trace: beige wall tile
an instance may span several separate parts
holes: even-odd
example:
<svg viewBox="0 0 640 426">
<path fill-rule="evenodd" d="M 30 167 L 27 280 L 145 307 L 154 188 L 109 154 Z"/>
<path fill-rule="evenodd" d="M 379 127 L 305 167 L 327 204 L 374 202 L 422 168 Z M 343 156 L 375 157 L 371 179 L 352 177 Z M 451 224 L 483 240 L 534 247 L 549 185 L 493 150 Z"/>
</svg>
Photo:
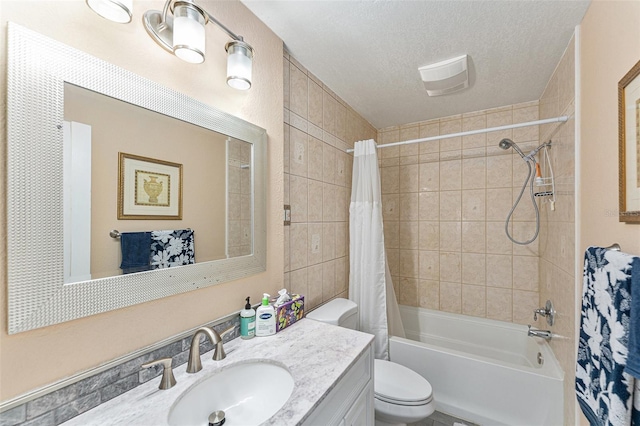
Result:
<svg viewBox="0 0 640 426">
<path fill-rule="evenodd" d="M 290 163 L 289 165 L 290 173 L 294 175 L 307 177 L 308 170 L 308 135 L 299 129 L 291 127 L 290 130 L 290 142 L 289 146 L 290 150 Z"/>
<path fill-rule="evenodd" d="M 297 294 L 305 295 L 305 308 L 309 308 L 309 304 L 312 303 L 313 291 L 309 286 L 307 268 L 302 268 L 289 273 L 289 287 L 284 287 Z"/>
<path fill-rule="evenodd" d="M 462 131 L 462 126 L 461 119 L 455 119 L 451 120 L 440 120 L 440 135 L 445 135 L 454 133 L 458 133 Z M 462 144 L 461 137 L 454 138 L 450 138 L 444 139 L 439 142 L 441 152 L 446 151 L 452 151 L 461 150 Z"/>
<path fill-rule="evenodd" d="M 461 249 L 462 252 L 485 253 L 486 241 L 486 226 L 484 221 L 471 222 L 463 221 L 461 229 L 462 242 Z"/>
<path fill-rule="evenodd" d="M 400 221 L 399 224 L 399 248 L 404 249 L 414 249 L 414 250 L 419 248 L 419 221 Z"/>
<path fill-rule="evenodd" d="M 419 184 L 419 164 L 412 164 L 400 167 L 399 176 L 399 189 L 401 193 L 414 192 L 418 192 Z"/>
<path fill-rule="evenodd" d="M 517 290 L 513 289 L 513 322 L 521 324 L 532 324 L 533 318 L 533 311 L 540 306 L 539 299 L 539 293 L 536 291 L 527 291 Z M 541 328 L 546 328 L 546 322 L 544 325 L 540 324 Z"/>
<path fill-rule="evenodd" d="M 475 115 L 468 117 L 463 116 L 462 123 L 462 131 L 469 131 L 481 129 L 486 129 L 486 114 L 480 113 L 482 114 Z M 487 137 L 485 133 L 484 133 L 474 135 L 464 136 L 462 140 L 462 148 L 464 149 L 480 147 L 485 147 Z"/>
<path fill-rule="evenodd" d="M 290 72 L 290 102 L 289 109 L 294 113 L 304 118 L 307 118 L 308 108 L 308 90 L 307 75 L 292 63 L 291 63 L 289 68 Z"/>
<path fill-rule="evenodd" d="M 335 275 L 335 289 L 336 295 L 348 291 L 348 284 L 347 269 L 348 271 L 347 258 L 345 257 L 341 257 L 335 260 L 335 266 L 336 270 Z"/>
<path fill-rule="evenodd" d="M 381 189 L 382 194 L 395 193 L 399 193 L 399 167 L 384 167 L 380 169 Z M 382 152 L 386 151 L 383 148 Z"/>
<path fill-rule="evenodd" d="M 423 163 L 419 164 L 419 173 L 418 190 L 422 192 L 425 191 L 438 191 L 440 188 L 440 164 L 437 162 L 432 162 L 430 163 Z"/>
<path fill-rule="evenodd" d="M 289 272 L 290 270 L 290 227 L 285 227 L 284 230 L 284 272 Z"/>
<path fill-rule="evenodd" d="M 308 182 L 308 213 L 307 217 L 309 222 L 321 222 L 323 219 L 323 184 L 324 183 L 309 179 Z"/>
<path fill-rule="evenodd" d="M 486 188 L 511 188 L 513 185 L 513 155 L 499 155 L 495 156 L 487 156 L 486 173 Z"/>
<path fill-rule="evenodd" d="M 291 64 L 288 58 L 283 58 L 283 105 L 285 109 L 290 109 L 290 68 Z"/>
<path fill-rule="evenodd" d="M 400 222 L 396 221 L 384 220 L 384 227 L 383 227 L 385 246 L 388 249 L 400 249 Z"/>
<path fill-rule="evenodd" d="M 336 149 L 326 144 L 325 144 L 323 148 L 323 181 L 327 183 L 336 184 Z"/>
<path fill-rule="evenodd" d="M 322 181 L 324 172 L 323 165 L 323 147 L 324 143 L 320 140 L 314 137 L 309 137 L 308 144 L 308 177 L 318 181 Z"/>
<path fill-rule="evenodd" d="M 337 103 L 333 96 L 326 92 L 324 92 L 323 108 L 324 114 L 323 129 L 333 135 L 335 135 L 336 131 L 336 113 Z"/>
<path fill-rule="evenodd" d="M 439 176 L 440 184 L 440 190 L 458 190 L 462 188 L 462 173 L 461 169 L 462 165 L 461 160 L 451 160 L 449 161 L 444 161 L 440 163 L 440 178 Z"/>
<path fill-rule="evenodd" d="M 424 280 L 420 279 L 418 283 L 419 289 L 419 306 L 423 308 L 438 310 L 440 305 L 439 295 L 440 291 L 439 281 L 431 280 Z"/>
<path fill-rule="evenodd" d="M 439 200 L 439 192 L 420 192 L 418 196 L 419 202 L 419 220 L 424 221 L 430 221 L 439 220 L 440 215 Z"/>
<path fill-rule="evenodd" d="M 478 317 L 484 317 L 486 314 L 486 290 L 484 286 L 480 286 L 464 284 L 462 286 L 462 313 L 466 315 L 470 315 Z"/>
<path fill-rule="evenodd" d="M 504 228 L 505 228 L 505 221 L 497 222 L 486 222 L 487 254 L 495 254 L 512 255 L 512 244 L 506 235 Z M 511 226 L 509 231 L 512 232 Z"/>
<path fill-rule="evenodd" d="M 486 219 L 490 221 L 502 221 L 506 220 L 508 214 L 513 205 L 512 197 L 513 193 L 511 188 L 492 188 L 486 190 Z"/>
<path fill-rule="evenodd" d="M 473 190 L 462 190 L 462 220 L 469 221 L 484 221 L 486 216 L 485 211 L 486 207 L 485 206 L 486 197 L 484 189 L 477 189 Z"/>
<path fill-rule="evenodd" d="M 440 278 L 440 269 L 439 265 L 440 261 L 440 255 L 438 251 L 432 251 L 420 250 L 419 255 L 419 278 L 422 279 L 434 281 L 438 281 Z"/>
<path fill-rule="evenodd" d="M 462 210 L 462 195 L 461 191 L 440 191 L 440 221 L 457 221 L 461 220 L 462 216 L 461 214 Z"/>
<path fill-rule="evenodd" d="M 323 183 L 323 221 L 328 221 L 330 222 L 335 220 L 336 204 L 336 197 L 337 199 L 336 191 L 336 187 L 328 183 Z"/>
<path fill-rule="evenodd" d="M 291 221 L 300 223 L 308 221 L 308 178 L 292 175 L 290 177 L 290 194 L 291 216 Z"/>
<path fill-rule="evenodd" d="M 538 105 L 536 101 L 534 105 L 518 108 L 514 106 L 513 113 L 513 123 L 521 123 L 538 120 Z M 539 137 L 539 131 L 538 126 L 531 126 L 513 129 L 513 139 L 518 142 L 523 141 L 538 141 Z"/>
<path fill-rule="evenodd" d="M 462 283 L 469 284 L 481 285 L 484 287 L 486 284 L 486 255 L 477 253 L 462 253 Z"/>
<path fill-rule="evenodd" d="M 308 266 L 308 224 L 302 224 L 292 223 L 290 226 L 290 269 L 293 271 Z"/>
<path fill-rule="evenodd" d="M 459 283 L 446 282 L 442 281 L 440 283 L 440 310 L 448 312 L 457 313 L 461 313 L 462 307 L 462 285 Z"/>
<path fill-rule="evenodd" d="M 498 287 L 511 289 L 513 285 L 512 275 L 513 271 L 512 266 L 513 263 L 511 255 L 501 255 L 487 254 L 486 263 L 487 270 L 486 274 L 487 278 L 487 287 Z"/>
<path fill-rule="evenodd" d="M 399 303 L 403 305 L 412 306 L 417 306 L 419 301 L 418 290 L 418 280 L 414 278 L 401 277 L 400 280 L 400 298 Z"/>
<path fill-rule="evenodd" d="M 419 278 L 419 251 L 415 250 L 399 249 L 399 258 L 400 265 L 399 275 L 402 277 Z"/>
<path fill-rule="evenodd" d="M 400 208 L 399 194 L 382 194 L 382 204 L 383 218 L 386 224 L 386 220 L 395 221 L 399 220 L 399 206 Z"/>
<path fill-rule="evenodd" d="M 487 287 L 486 290 L 486 317 L 488 318 L 511 322 L 513 317 L 512 312 L 513 307 L 512 300 L 512 290 L 503 288 Z"/>
<path fill-rule="evenodd" d="M 309 102 L 308 119 L 310 122 L 319 127 L 323 127 L 323 91 L 321 87 L 316 83 L 312 80 L 309 80 L 308 87 Z"/>
<path fill-rule="evenodd" d="M 322 257 L 325 262 L 335 259 L 335 247 L 336 223 L 330 222 L 328 223 L 326 222 L 322 224 L 323 240 L 324 241 L 323 248 L 323 252 Z"/>
<path fill-rule="evenodd" d="M 439 246 L 441 251 L 461 251 L 462 238 L 461 223 L 456 221 L 457 222 L 440 222 L 440 241 Z"/>
<path fill-rule="evenodd" d="M 519 290 L 524 290 L 538 293 L 539 271 L 538 272 L 539 265 L 539 258 L 531 256 L 513 256 L 513 288 Z"/>
<path fill-rule="evenodd" d="M 336 295 L 336 273 L 335 260 L 331 260 L 333 261 L 326 262 L 322 264 L 323 273 L 322 274 L 322 296 L 323 302 L 328 301 Z"/>
<path fill-rule="evenodd" d="M 440 221 L 419 221 L 419 246 L 420 250 L 440 250 Z"/>
<path fill-rule="evenodd" d="M 447 252 L 440 252 L 440 281 L 454 282 L 461 283 L 461 253 Z"/>
<path fill-rule="evenodd" d="M 322 263 L 323 259 L 323 247 L 324 243 L 323 232 L 323 225 L 320 223 L 308 223 L 308 264 L 309 266 Z"/>
<path fill-rule="evenodd" d="M 348 253 L 347 247 L 348 231 L 348 222 L 337 222 L 336 225 L 336 257 L 340 258 L 346 256 Z"/>
<path fill-rule="evenodd" d="M 410 126 L 404 127 L 404 126 L 400 128 L 400 132 L 399 137 L 400 141 L 414 140 L 420 138 L 420 130 L 419 126 Z M 408 156 L 417 157 L 419 153 L 419 144 L 410 144 L 406 145 L 400 145 L 400 156 L 404 157 Z"/>
<path fill-rule="evenodd" d="M 484 156 L 481 158 L 467 158 L 462 160 L 462 189 L 478 189 L 486 187 L 486 166 L 487 160 Z"/>
<path fill-rule="evenodd" d="M 419 220 L 419 206 L 418 193 L 401 193 L 399 198 L 400 204 L 400 210 L 399 214 L 400 220 L 409 221 Z"/>
</svg>

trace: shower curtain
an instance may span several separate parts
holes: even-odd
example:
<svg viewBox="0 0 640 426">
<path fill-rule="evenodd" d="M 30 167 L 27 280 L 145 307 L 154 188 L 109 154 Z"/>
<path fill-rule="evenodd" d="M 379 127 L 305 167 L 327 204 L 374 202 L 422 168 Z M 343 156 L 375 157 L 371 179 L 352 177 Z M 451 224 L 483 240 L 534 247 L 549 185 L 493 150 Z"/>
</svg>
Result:
<svg viewBox="0 0 640 426">
<path fill-rule="evenodd" d="M 376 359 L 388 359 L 388 334 L 404 337 L 404 332 L 386 258 L 384 243 L 380 182 L 376 145 L 373 140 L 357 142 L 354 147 L 354 158 L 351 201 L 350 206 L 350 265 L 349 298 L 358 305 L 360 330 L 375 335 L 374 349 Z"/>
</svg>

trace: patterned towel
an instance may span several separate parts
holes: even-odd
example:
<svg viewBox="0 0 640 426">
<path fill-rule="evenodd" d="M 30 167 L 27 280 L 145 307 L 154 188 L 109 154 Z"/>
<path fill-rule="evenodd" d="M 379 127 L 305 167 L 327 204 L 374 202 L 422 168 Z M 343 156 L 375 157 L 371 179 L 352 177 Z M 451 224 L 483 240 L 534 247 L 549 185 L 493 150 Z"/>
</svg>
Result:
<svg viewBox="0 0 640 426">
<path fill-rule="evenodd" d="M 151 234 L 151 269 L 158 269 L 186 265 L 195 263 L 194 238 L 194 232 L 190 229 L 178 230 L 154 231 Z"/>
<path fill-rule="evenodd" d="M 580 407 L 592 426 L 597 425 L 625 426 L 632 425 L 640 426 L 640 392 L 633 392 L 638 387 L 635 378 L 624 371 L 628 354 L 628 345 L 631 298 L 631 266 L 635 256 L 596 247 L 591 247 L 585 251 L 581 324 L 576 370 L 576 393 Z"/>
</svg>

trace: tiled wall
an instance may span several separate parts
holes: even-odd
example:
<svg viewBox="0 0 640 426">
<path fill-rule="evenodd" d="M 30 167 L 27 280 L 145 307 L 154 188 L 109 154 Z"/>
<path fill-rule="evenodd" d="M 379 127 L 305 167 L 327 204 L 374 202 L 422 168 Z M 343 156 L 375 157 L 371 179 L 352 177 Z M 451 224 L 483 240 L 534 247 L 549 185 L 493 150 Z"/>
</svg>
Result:
<svg viewBox="0 0 640 426">
<path fill-rule="evenodd" d="M 251 254 L 252 250 L 251 243 L 251 232 L 252 226 L 251 207 L 251 145 L 246 142 L 234 139 L 230 139 L 227 146 L 228 158 L 227 170 L 228 182 L 227 189 L 228 217 L 227 253 L 228 257 L 237 257 Z"/>
<path fill-rule="evenodd" d="M 549 205 L 543 205 L 541 212 L 540 257 L 540 296 L 541 306 L 548 299 L 553 301 L 557 313 L 556 322 L 551 330 L 562 338 L 554 338 L 550 343 L 565 373 L 565 419 L 564 424 L 574 424 L 574 379 L 576 347 L 575 332 L 575 311 L 577 302 L 575 298 L 575 215 L 575 136 L 574 131 L 575 69 L 574 62 L 575 46 L 572 40 L 541 97 L 539 106 L 541 119 L 565 115 L 571 117 L 567 123 L 560 125 L 543 125 L 540 130 L 541 142 L 551 139 L 553 144 L 550 154 L 556 185 L 556 196 L 555 211 L 550 210 Z M 540 320 L 535 324 L 540 328 L 549 329 L 544 320 Z"/>
<path fill-rule="evenodd" d="M 385 239 L 389 263 L 398 299 L 401 304 L 520 323 L 531 322 L 531 311 L 539 304 L 538 273 L 538 240 L 527 246 L 514 245 L 505 235 L 504 223 L 526 177 L 527 166 L 513 150 L 504 151 L 497 146 L 502 138 L 514 139 L 526 153 L 538 145 L 538 126 L 522 128 L 382 149 L 380 153 Z M 538 120 L 538 102 L 515 105 L 383 129 L 377 134 L 380 144 Z M 535 232 L 535 215 L 530 199 L 526 194 L 516 210 L 509 230 L 520 241 L 528 239 Z"/>
<path fill-rule="evenodd" d="M 346 153 L 346 148 L 352 148 L 355 141 L 375 138 L 376 130 L 326 86 L 285 52 L 284 65 L 284 203 L 291 206 L 291 226 L 285 226 L 285 287 L 291 291 L 305 295 L 306 308 L 310 309 L 337 296 L 348 297 L 348 215 L 351 185 L 352 155 Z"/>
</svg>

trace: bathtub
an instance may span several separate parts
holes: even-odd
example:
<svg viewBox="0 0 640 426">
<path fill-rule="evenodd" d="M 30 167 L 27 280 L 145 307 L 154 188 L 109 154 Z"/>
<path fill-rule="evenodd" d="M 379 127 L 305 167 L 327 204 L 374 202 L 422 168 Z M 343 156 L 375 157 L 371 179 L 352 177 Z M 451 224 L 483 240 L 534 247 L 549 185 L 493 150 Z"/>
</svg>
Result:
<svg viewBox="0 0 640 426">
<path fill-rule="evenodd" d="M 399 306 L 407 338 L 390 337 L 390 360 L 406 366 L 419 373 L 431 383 L 437 410 L 485 426 L 503 425 L 507 426 L 555 426 L 563 424 L 563 373 L 549 345 L 542 339 L 527 336 L 527 327 L 510 323 L 405 306 Z"/>
</svg>

